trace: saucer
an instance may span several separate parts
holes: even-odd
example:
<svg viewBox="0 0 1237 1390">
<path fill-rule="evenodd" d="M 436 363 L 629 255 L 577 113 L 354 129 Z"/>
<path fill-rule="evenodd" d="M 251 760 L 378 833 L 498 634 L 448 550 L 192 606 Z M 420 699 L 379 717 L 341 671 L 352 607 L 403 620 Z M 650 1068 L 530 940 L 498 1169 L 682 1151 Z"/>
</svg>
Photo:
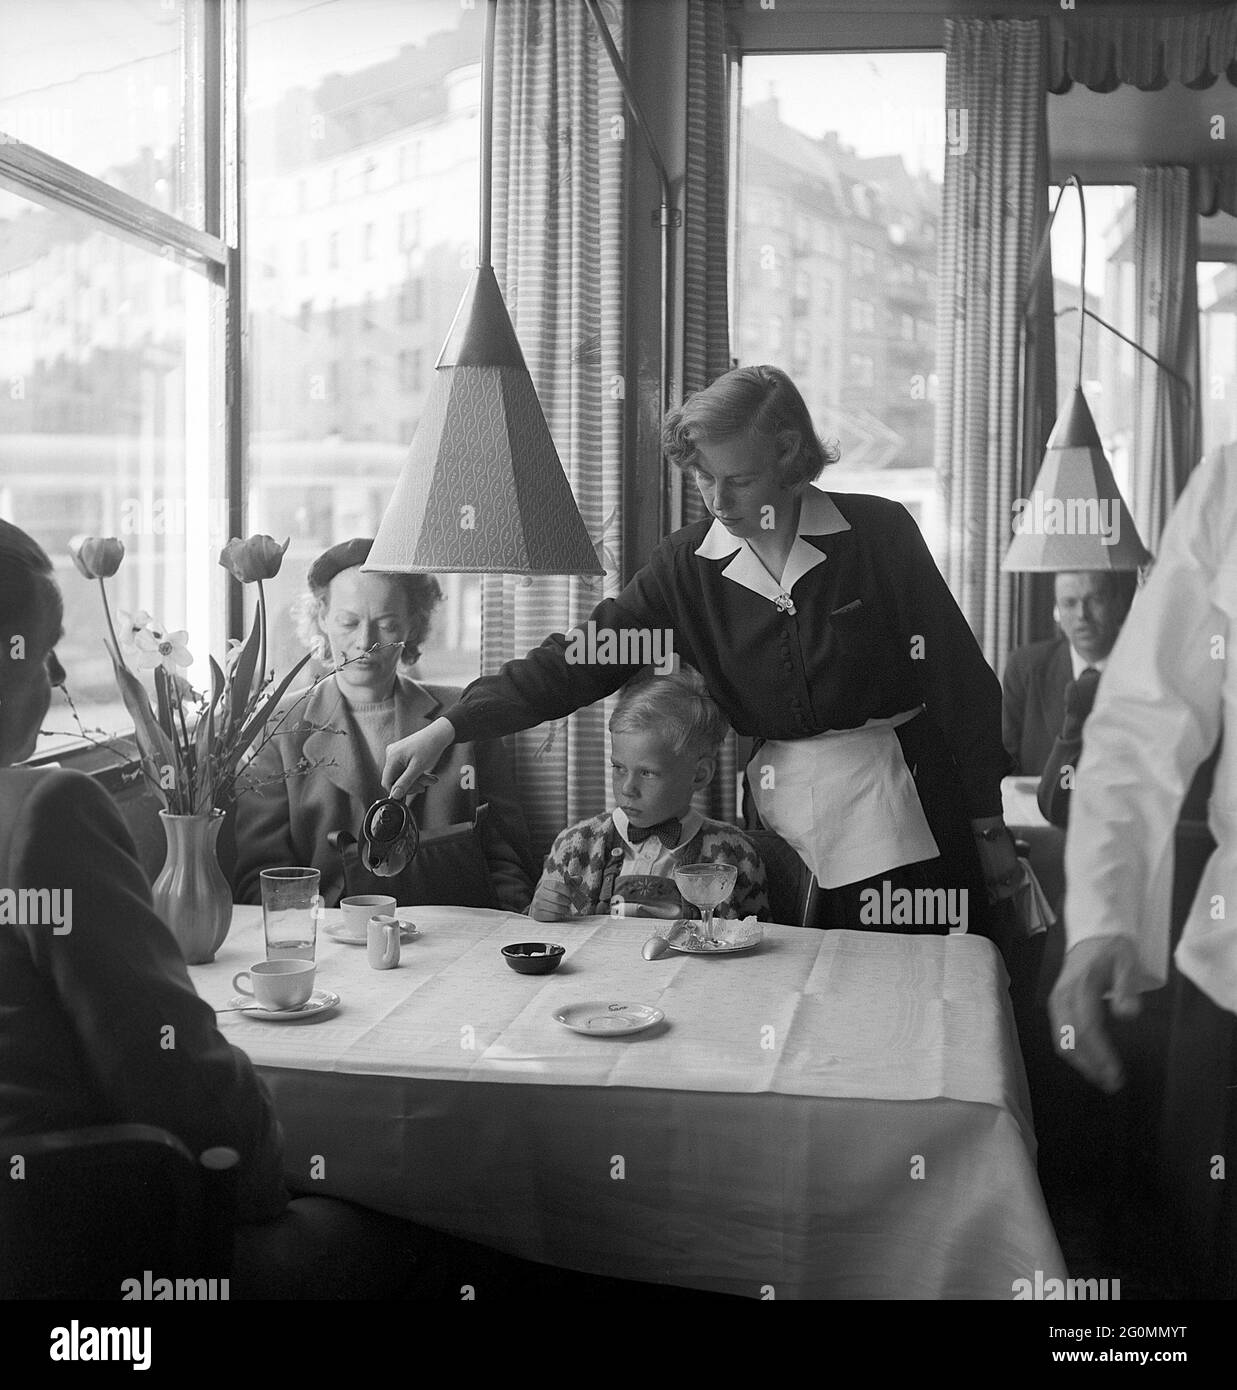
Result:
<svg viewBox="0 0 1237 1390">
<path fill-rule="evenodd" d="M 593 1035 L 627 1035 L 653 1027 L 665 1018 L 664 1012 L 652 1006 L 636 1003 L 591 1001 L 562 1007 L 553 1014 L 554 1019 L 576 1032 Z"/>
<path fill-rule="evenodd" d="M 720 933 L 721 938 L 709 943 L 688 930 L 678 931 L 678 926 L 673 926 L 665 937 L 668 948 L 679 953 L 707 955 L 732 953 L 750 950 L 760 945 L 763 940 L 763 927 L 755 919 L 736 921 L 732 919 L 722 919 L 714 923 L 714 934 Z M 699 928 L 700 924 L 683 922 L 682 926 Z"/>
<path fill-rule="evenodd" d="M 324 926 L 323 930 L 327 936 L 344 943 L 363 946 L 367 945 L 367 934 L 363 932 L 359 934 L 349 930 L 347 923 L 333 923 Z M 400 944 L 407 944 L 420 935 L 419 929 L 413 924 L 402 922 L 400 932 Z"/>
<path fill-rule="evenodd" d="M 242 1011 L 243 1017 L 256 1018 L 265 1021 L 285 1022 L 321 1016 L 336 1008 L 340 1002 L 339 994 L 331 990 L 315 989 L 305 1003 L 295 1008 L 279 1010 L 266 1010 L 252 1001 L 250 996 L 237 995 L 227 1000 L 227 1009 Z"/>
</svg>

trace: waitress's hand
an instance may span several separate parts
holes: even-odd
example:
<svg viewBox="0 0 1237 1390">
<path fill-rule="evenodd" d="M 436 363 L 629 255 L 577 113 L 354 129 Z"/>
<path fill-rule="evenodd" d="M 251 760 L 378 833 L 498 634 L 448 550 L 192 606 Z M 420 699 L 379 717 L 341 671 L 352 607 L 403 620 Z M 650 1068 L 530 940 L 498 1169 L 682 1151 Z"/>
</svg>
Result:
<svg viewBox="0 0 1237 1390">
<path fill-rule="evenodd" d="M 455 742 L 455 729 L 447 719 L 440 717 L 426 727 L 388 746 L 382 776 L 382 784 L 393 798 L 402 799 L 415 794 L 438 780 L 431 773 L 446 750 Z"/>
<path fill-rule="evenodd" d="M 1013 897 L 1021 884 L 1021 869 L 1012 837 L 1000 816 L 973 820 L 972 826 L 976 834 L 976 844 L 989 896 L 989 901 L 993 903 Z M 993 841 L 980 838 L 981 832 L 1001 831 Z"/>
</svg>

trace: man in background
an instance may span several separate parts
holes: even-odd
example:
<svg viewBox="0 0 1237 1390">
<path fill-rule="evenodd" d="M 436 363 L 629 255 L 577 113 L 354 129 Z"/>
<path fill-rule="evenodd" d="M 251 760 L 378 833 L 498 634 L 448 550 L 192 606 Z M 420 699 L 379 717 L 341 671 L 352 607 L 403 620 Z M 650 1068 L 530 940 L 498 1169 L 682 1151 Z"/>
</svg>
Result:
<svg viewBox="0 0 1237 1390">
<path fill-rule="evenodd" d="M 1009 655 L 1003 678 L 1003 741 L 1015 764 L 1014 773 L 1040 777 L 1052 754 L 1056 740 L 1064 734 L 1074 737 L 1089 712 L 1099 678 L 1129 610 L 1137 579 L 1134 571 L 1059 572 L 1054 578 L 1054 618 L 1060 630 L 1058 637 L 1022 646 Z"/>
</svg>

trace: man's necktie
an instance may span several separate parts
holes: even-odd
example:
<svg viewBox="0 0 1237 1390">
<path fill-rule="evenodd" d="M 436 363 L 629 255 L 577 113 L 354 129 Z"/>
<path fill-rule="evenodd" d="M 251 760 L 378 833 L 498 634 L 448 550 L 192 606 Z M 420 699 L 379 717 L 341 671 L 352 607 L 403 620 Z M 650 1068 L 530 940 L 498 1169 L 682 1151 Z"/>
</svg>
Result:
<svg viewBox="0 0 1237 1390">
<path fill-rule="evenodd" d="M 670 818 L 648 827 L 638 827 L 629 820 L 627 832 L 627 839 L 636 846 L 655 834 L 659 837 L 666 848 L 675 848 L 679 843 L 682 831 L 682 822 L 677 818 Z"/>
</svg>

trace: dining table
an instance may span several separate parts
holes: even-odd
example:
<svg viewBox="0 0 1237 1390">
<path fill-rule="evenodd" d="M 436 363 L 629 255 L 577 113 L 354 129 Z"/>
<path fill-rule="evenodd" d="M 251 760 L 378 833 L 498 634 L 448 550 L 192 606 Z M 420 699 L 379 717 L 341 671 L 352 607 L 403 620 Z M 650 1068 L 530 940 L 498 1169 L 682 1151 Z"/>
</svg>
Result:
<svg viewBox="0 0 1237 1390">
<path fill-rule="evenodd" d="M 767 1299 L 1012 1299 L 1025 1281 L 1067 1275 L 1038 1181 L 1029 1097 L 1001 959 L 989 940 L 971 935 L 906 935 L 764 924 L 759 943 L 742 952 L 642 954 L 644 943 L 665 922 L 597 916 L 549 924 L 499 910 L 434 906 L 397 909 L 416 928 L 395 969 L 372 969 L 365 946 L 339 939 L 341 913 L 325 910 L 317 926 L 316 985 L 340 1002 L 286 1021 L 251 1012 L 220 1012 L 222 1033 L 250 1057 L 268 1086 L 285 1133 L 285 1168 L 299 1189 L 342 1198 L 530 1260 L 587 1273 Z M 261 908 L 237 904 L 229 934 L 212 963 L 190 968 L 197 991 L 218 1010 L 234 1001 L 233 975 L 265 957 Z M 527 976 L 509 968 L 501 947 L 530 940 L 561 944 L 566 953 L 554 973 Z M 559 1020 L 580 1005 L 655 1020 L 637 1031 L 577 1032 Z"/>
</svg>

